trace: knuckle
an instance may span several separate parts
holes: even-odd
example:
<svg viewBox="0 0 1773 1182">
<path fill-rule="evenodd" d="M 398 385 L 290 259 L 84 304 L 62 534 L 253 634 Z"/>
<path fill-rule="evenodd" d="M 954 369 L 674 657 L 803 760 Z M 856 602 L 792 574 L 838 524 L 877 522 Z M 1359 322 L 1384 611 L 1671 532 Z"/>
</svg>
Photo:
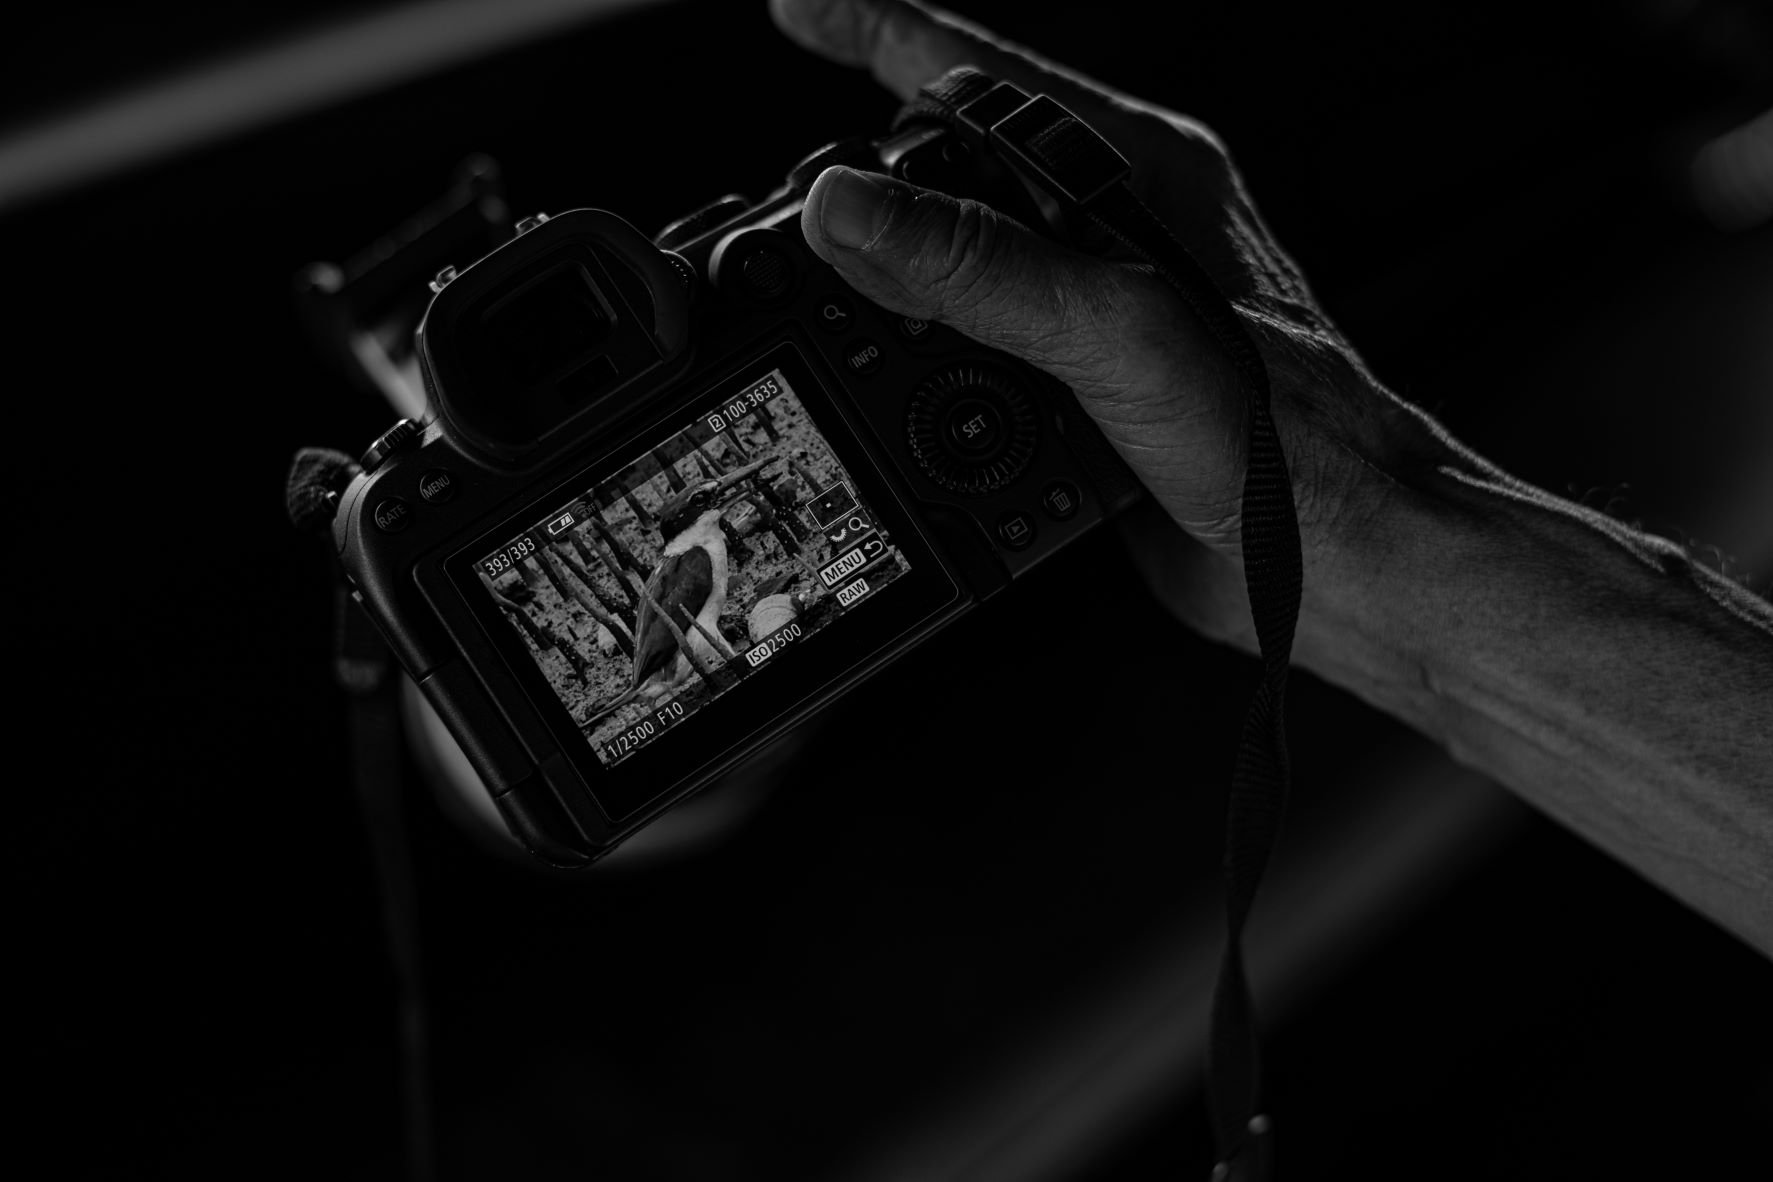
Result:
<svg viewBox="0 0 1773 1182">
<path fill-rule="evenodd" d="M 923 235 L 916 268 L 942 313 L 965 313 L 975 311 L 991 303 L 1005 281 L 1009 264 L 1002 246 L 1006 240 L 997 213 L 973 200 L 931 207 L 941 224 L 934 232 Z"/>
<path fill-rule="evenodd" d="M 1107 273 L 1108 283 L 1078 287 L 1070 294 L 1077 312 L 1073 319 L 1111 350 L 1123 370 L 1135 373 L 1174 369 L 1175 354 L 1188 344 L 1188 316 L 1167 284 L 1147 267 L 1118 267 Z"/>
<path fill-rule="evenodd" d="M 1095 390 L 1112 392 L 1128 387 L 1144 366 L 1144 345 L 1138 330 L 1140 293 L 1120 268 L 1088 269 L 1069 277 L 1069 281 L 1053 286 L 1054 314 L 1050 319 L 1052 330 L 1040 342 L 1031 342 L 1053 362 L 1073 371 L 1077 383 L 1088 375 L 1088 384 Z"/>
<path fill-rule="evenodd" d="M 1211 162 L 1221 164 L 1228 160 L 1229 152 L 1223 139 L 1207 124 L 1188 116 L 1177 114 L 1170 116 L 1169 124 L 1199 163 Z"/>
</svg>

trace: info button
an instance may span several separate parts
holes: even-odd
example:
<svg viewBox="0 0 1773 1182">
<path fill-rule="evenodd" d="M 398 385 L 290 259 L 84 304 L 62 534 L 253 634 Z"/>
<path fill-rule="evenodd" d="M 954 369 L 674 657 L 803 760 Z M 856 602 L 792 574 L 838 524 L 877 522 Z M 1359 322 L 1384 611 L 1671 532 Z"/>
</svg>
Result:
<svg viewBox="0 0 1773 1182">
<path fill-rule="evenodd" d="M 878 345 L 869 340 L 854 340 L 846 347 L 845 364 L 851 373 L 864 376 L 874 373 L 881 367 L 885 360 L 884 353 Z"/>
</svg>

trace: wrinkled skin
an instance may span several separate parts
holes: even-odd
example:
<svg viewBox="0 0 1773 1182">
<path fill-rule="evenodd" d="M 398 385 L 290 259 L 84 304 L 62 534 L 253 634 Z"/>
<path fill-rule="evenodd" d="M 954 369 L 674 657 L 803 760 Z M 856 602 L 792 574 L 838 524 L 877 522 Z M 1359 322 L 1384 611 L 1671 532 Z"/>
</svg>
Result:
<svg viewBox="0 0 1773 1182">
<path fill-rule="evenodd" d="M 1057 245 L 985 206 L 876 176 L 881 202 L 863 244 L 846 248 L 830 234 L 832 217 L 857 203 L 833 197 L 851 170 L 831 168 L 813 186 L 802 224 L 812 248 L 862 294 L 893 311 L 949 324 L 972 338 L 1020 357 L 1067 383 L 1151 492 L 1162 512 L 1134 513 L 1121 523 L 1130 548 L 1166 603 L 1204 633 L 1247 642 L 1248 627 L 1239 560 L 1239 513 L 1246 441 L 1244 398 L 1229 362 L 1169 286 L 1140 264 L 1110 262 Z M 1294 479 L 1310 588 L 1318 561 L 1368 520 L 1391 479 L 1458 454 L 1433 423 L 1379 386 L 1315 300 L 1301 273 L 1263 225 L 1221 140 L 1199 122 L 1125 96 L 1000 42 L 944 12 L 894 0 L 774 0 L 771 13 L 791 39 L 834 61 L 865 67 L 901 100 L 957 64 L 969 64 L 1031 92 L 1050 94 L 1106 136 L 1133 165 L 1132 188 L 1198 260 L 1241 313 L 1271 372 L 1274 415 Z"/>
<path fill-rule="evenodd" d="M 1773 605 L 1699 564 L 1683 549 L 1507 476 L 1380 386 L 1323 311 L 1257 214 L 1221 142 L 1198 123 L 1125 97 L 907 0 L 773 0 L 775 20 L 799 44 L 836 61 L 866 68 L 901 99 L 959 63 L 1052 96 L 1107 136 L 1132 163 L 1134 188 L 1233 299 L 1270 370 L 1274 414 L 1299 508 L 1306 577 L 1293 660 L 1415 727 L 1773 957 L 1773 727 Z M 1025 359 L 1068 384 L 1148 488 L 1154 505 L 1120 521 L 1132 552 L 1163 601 L 1204 634 L 1254 648 L 1237 543 L 1247 424 L 1229 363 L 1170 289 L 1145 270 L 1063 248 L 982 206 L 837 167 L 818 177 L 801 218 L 809 244 L 860 292 L 891 310 L 934 320 Z"/>
</svg>

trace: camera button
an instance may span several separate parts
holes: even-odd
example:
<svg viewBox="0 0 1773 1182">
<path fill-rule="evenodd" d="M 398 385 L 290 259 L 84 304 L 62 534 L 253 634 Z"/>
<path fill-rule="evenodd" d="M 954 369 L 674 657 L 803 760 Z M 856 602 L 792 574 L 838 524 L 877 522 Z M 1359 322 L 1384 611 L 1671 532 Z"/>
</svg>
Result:
<svg viewBox="0 0 1773 1182">
<path fill-rule="evenodd" d="M 995 450 L 1004 434 L 1005 426 L 1001 408 L 994 401 L 978 397 L 961 397 L 955 401 L 946 413 L 949 440 L 957 452 L 966 457 L 983 456 Z"/>
<path fill-rule="evenodd" d="M 898 317 L 897 324 L 898 332 L 906 341 L 917 341 L 925 338 L 929 333 L 932 326 L 931 322 L 915 317 Z"/>
<path fill-rule="evenodd" d="M 871 341 L 863 339 L 851 341 L 846 348 L 845 362 L 849 372 L 862 376 L 867 376 L 879 370 L 885 361 L 885 354 L 878 345 Z"/>
<path fill-rule="evenodd" d="M 1019 511 L 1003 514 L 998 520 L 996 530 L 999 541 L 1005 548 L 1018 551 L 1026 548 L 1033 542 L 1036 532 L 1035 522 L 1029 514 Z"/>
<path fill-rule="evenodd" d="M 419 425 L 409 419 L 403 418 L 378 437 L 359 459 L 359 466 L 367 473 L 375 471 L 392 454 L 418 441 L 422 433 Z"/>
<path fill-rule="evenodd" d="M 746 199 L 736 194 L 728 194 L 680 218 L 663 228 L 654 238 L 654 245 L 665 251 L 673 252 L 718 226 L 733 220 L 748 209 L 750 204 Z"/>
<path fill-rule="evenodd" d="M 442 504 L 452 499 L 456 490 L 456 483 L 452 474 L 446 470 L 434 469 L 423 474 L 418 481 L 418 490 L 422 499 L 428 504 Z"/>
<path fill-rule="evenodd" d="M 948 367 L 924 379 L 914 391 L 907 406 L 906 425 L 910 454 L 926 477 L 947 490 L 969 496 L 984 496 L 1005 487 L 1021 477 L 1034 455 L 1039 433 L 1035 406 L 1020 382 L 1006 371 L 981 363 L 968 362 Z"/>
<path fill-rule="evenodd" d="M 1074 483 L 1064 480 L 1055 480 L 1046 485 L 1041 498 L 1041 506 L 1048 516 L 1056 520 L 1067 520 L 1075 515 L 1081 504 L 1081 493 Z"/>
<path fill-rule="evenodd" d="M 782 253 L 768 247 L 759 247 L 746 256 L 741 266 L 741 275 L 745 285 L 754 298 L 764 301 L 774 301 L 788 292 L 793 280 L 793 265 Z"/>
<path fill-rule="evenodd" d="M 822 301 L 815 317 L 820 328 L 833 333 L 844 331 L 853 323 L 854 315 L 848 302 L 836 296 L 829 296 Z"/>
<path fill-rule="evenodd" d="M 406 501 L 397 497 L 383 499 L 375 508 L 373 514 L 374 521 L 378 528 L 387 534 L 402 532 L 411 522 L 412 512 Z"/>
</svg>

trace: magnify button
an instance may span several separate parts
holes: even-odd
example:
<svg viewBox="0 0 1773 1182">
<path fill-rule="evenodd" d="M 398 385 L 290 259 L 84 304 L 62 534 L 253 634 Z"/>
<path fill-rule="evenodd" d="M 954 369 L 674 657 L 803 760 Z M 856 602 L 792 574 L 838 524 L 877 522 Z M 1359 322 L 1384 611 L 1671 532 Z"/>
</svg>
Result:
<svg viewBox="0 0 1773 1182">
<path fill-rule="evenodd" d="M 847 301 L 835 296 L 828 296 L 821 300 L 816 312 L 816 320 L 820 327 L 828 332 L 839 333 L 848 328 L 853 321 L 853 313 Z"/>
</svg>

